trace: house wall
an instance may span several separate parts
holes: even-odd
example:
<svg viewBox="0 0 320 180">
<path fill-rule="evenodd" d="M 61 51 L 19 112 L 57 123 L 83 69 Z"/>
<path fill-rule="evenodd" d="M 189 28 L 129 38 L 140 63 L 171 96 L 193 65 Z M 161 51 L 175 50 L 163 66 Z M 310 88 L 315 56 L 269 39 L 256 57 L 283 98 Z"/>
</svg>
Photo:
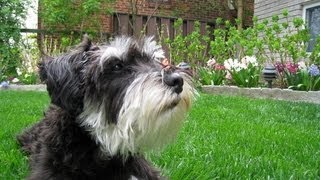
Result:
<svg viewBox="0 0 320 180">
<path fill-rule="evenodd" d="M 272 16 L 277 14 L 280 15 L 285 8 L 289 11 L 289 21 L 291 22 L 293 18 L 298 17 L 303 17 L 303 6 L 309 4 L 313 2 L 319 2 L 319 0 L 255 0 L 254 3 L 254 16 L 257 16 L 260 21 L 267 19 L 270 19 Z M 284 19 L 281 19 L 281 15 L 280 17 L 280 22 L 284 22 Z"/>
<path fill-rule="evenodd" d="M 313 6 L 320 3 L 320 0 L 255 0 L 254 3 L 254 15 L 258 18 L 260 22 L 264 20 L 269 20 L 269 23 L 273 15 L 279 15 L 279 19 L 280 17 L 279 23 L 282 23 L 286 21 L 286 20 L 282 15 L 283 10 L 286 9 L 288 10 L 288 18 L 289 24 L 292 28 L 292 22 L 294 18 L 301 18 L 306 21 L 305 17 L 306 11 L 305 13 L 305 9 L 310 7 L 310 5 Z M 282 36 L 286 33 L 290 32 L 290 31 L 285 31 L 280 34 L 280 36 Z M 312 38 L 316 38 L 311 36 L 310 44 L 312 40 L 313 44 L 315 40 L 313 39 Z M 312 51 L 312 47 L 308 47 L 308 51 Z M 294 34 L 295 30 L 296 29 L 291 29 L 291 33 L 292 31 Z"/>
</svg>

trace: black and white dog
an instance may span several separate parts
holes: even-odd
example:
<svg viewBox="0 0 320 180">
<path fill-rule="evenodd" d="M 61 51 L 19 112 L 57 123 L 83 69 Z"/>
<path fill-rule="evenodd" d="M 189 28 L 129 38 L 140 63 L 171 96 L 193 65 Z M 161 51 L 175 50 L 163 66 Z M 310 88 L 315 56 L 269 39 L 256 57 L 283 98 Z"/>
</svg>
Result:
<svg viewBox="0 0 320 180">
<path fill-rule="evenodd" d="M 77 179 L 161 179 L 159 172 L 148 163 L 143 156 L 143 152 L 152 149 L 158 149 L 173 140 L 183 122 L 184 117 L 191 105 L 195 93 L 190 76 L 181 70 L 169 66 L 165 68 L 161 62 L 164 58 L 164 53 L 160 46 L 151 38 L 145 38 L 141 40 L 135 40 L 129 37 L 119 37 L 104 46 L 94 46 L 89 39 L 85 36 L 81 44 L 75 50 L 56 58 L 48 58 L 39 64 L 40 78 L 46 82 L 48 92 L 51 98 L 51 104 L 42 120 L 19 136 L 18 140 L 22 148 L 29 156 L 31 172 L 28 179 Z"/>
</svg>

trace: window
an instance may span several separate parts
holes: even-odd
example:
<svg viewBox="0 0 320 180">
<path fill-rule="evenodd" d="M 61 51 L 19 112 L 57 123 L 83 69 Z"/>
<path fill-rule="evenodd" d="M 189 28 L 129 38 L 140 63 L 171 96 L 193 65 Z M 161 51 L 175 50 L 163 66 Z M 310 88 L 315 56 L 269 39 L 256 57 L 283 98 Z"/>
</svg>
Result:
<svg viewBox="0 0 320 180">
<path fill-rule="evenodd" d="M 316 3 L 304 6 L 303 12 L 304 14 L 305 20 L 307 24 L 307 26 L 310 32 L 311 38 L 308 44 L 307 51 L 310 52 L 312 51 L 315 45 L 317 37 L 320 35 L 320 2 Z"/>
</svg>

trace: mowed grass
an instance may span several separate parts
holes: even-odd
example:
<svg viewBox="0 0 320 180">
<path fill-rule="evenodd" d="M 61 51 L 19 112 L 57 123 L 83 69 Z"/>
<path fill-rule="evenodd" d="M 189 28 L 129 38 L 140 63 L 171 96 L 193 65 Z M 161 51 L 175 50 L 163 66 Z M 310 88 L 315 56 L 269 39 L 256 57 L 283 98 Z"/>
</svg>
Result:
<svg viewBox="0 0 320 180">
<path fill-rule="evenodd" d="M 176 143 L 165 150 L 160 157 L 155 156 L 151 156 L 153 160 L 156 164 L 164 169 L 165 174 L 173 179 L 274 179 L 320 179 L 320 106 L 304 103 L 297 103 L 269 100 L 260 100 L 241 97 L 212 96 L 202 94 L 188 117 L 184 127 L 180 134 Z"/>
<path fill-rule="evenodd" d="M 0 179 L 23 179 L 27 175 L 28 171 L 27 159 L 20 151 L 16 141 L 16 135 L 20 133 L 24 129 L 40 119 L 42 115 L 47 106 L 49 101 L 47 94 L 48 93 L 42 92 L 4 91 L 0 91 Z"/>
<path fill-rule="evenodd" d="M 306 103 L 297 103 L 269 100 L 260 100 L 241 97 L 233 97 L 201 94 L 189 115 L 182 130 L 179 134 L 176 142 L 166 148 L 160 153 L 149 153 L 148 157 L 162 170 L 163 174 L 175 180 L 186 179 L 288 179 L 320 179 L 320 106 Z M 46 93 L 38 92 L 0 91 L 0 179 L 23 179 L 28 173 L 27 158 L 20 152 L 15 140 L 15 136 L 24 129 L 40 119 L 48 104 L 49 100 Z"/>
</svg>

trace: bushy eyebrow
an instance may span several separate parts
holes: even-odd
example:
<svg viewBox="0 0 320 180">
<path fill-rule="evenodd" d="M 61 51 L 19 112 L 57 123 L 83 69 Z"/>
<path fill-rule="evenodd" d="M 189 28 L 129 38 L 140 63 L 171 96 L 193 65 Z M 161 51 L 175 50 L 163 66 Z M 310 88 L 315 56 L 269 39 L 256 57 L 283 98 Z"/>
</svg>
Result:
<svg viewBox="0 0 320 180">
<path fill-rule="evenodd" d="M 149 37 L 141 39 L 137 41 L 131 38 L 127 38 L 127 37 L 122 36 L 116 38 L 107 45 L 101 48 L 100 50 L 101 54 L 100 61 L 99 63 L 102 68 L 106 61 L 111 61 L 115 59 L 119 59 L 125 62 L 132 60 L 132 57 L 140 57 L 143 59 L 147 58 L 151 60 L 157 61 L 160 64 L 165 57 L 164 52 L 161 46 L 157 44 L 153 37 Z"/>
<path fill-rule="evenodd" d="M 142 52 L 146 54 L 152 59 L 161 63 L 161 62 L 165 57 L 164 52 L 161 46 L 162 45 L 157 44 L 157 43 L 154 39 L 154 37 L 148 37 L 143 40 L 142 51 Z"/>
</svg>

